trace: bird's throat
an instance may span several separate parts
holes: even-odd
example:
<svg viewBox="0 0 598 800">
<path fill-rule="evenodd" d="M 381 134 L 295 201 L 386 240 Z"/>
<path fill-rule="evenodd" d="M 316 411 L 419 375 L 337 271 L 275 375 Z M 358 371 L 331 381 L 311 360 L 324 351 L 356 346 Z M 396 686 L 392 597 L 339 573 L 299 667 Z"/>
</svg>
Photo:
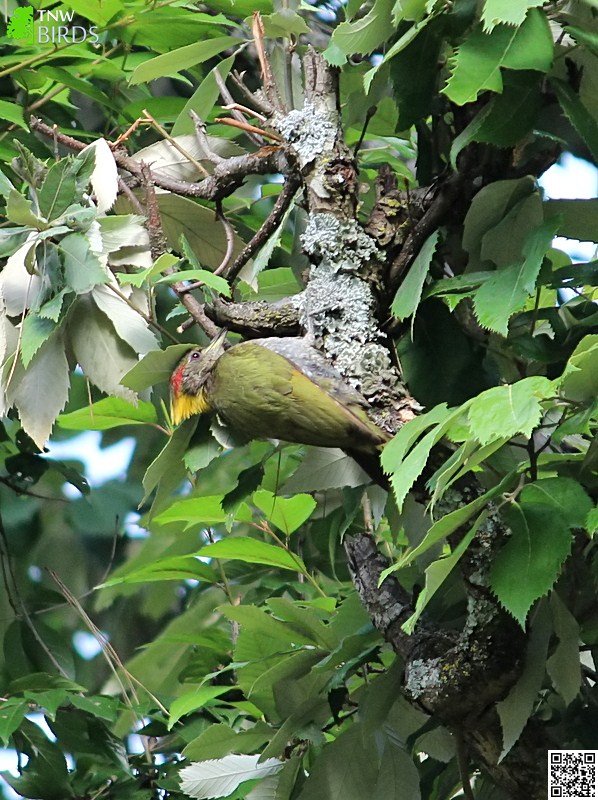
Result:
<svg viewBox="0 0 598 800">
<path fill-rule="evenodd" d="M 199 415 L 209 411 L 211 408 L 206 396 L 206 391 L 203 389 L 196 394 L 189 394 L 183 391 L 173 397 L 171 407 L 171 417 L 173 425 L 177 425 L 186 419 L 194 415 Z"/>
</svg>

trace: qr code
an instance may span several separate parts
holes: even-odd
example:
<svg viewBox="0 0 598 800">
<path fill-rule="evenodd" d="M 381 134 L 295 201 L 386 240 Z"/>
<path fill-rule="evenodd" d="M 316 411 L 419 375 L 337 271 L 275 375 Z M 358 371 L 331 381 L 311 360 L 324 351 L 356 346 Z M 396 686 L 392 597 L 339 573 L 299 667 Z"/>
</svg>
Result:
<svg viewBox="0 0 598 800">
<path fill-rule="evenodd" d="M 596 766 L 598 751 L 594 750 L 549 750 L 548 767 L 549 799 L 570 800 L 581 800 L 597 797 Z"/>
</svg>

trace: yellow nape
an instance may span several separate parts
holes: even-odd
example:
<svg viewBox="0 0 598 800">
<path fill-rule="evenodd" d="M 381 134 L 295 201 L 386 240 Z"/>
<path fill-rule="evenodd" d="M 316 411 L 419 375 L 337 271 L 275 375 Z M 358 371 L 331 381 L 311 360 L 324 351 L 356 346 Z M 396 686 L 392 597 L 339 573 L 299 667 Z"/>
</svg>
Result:
<svg viewBox="0 0 598 800">
<path fill-rule="evenodd" d="M 204 391 L 200 391 L 197 395 L 193 395 L 182 392 L 177 396 L 171 399 L 171 420 L 174 425 L 178 425 L 183 421 L 194 415 L 200 415 L 210 410 L 210 406 L 206 399 Z"/>
</svg>

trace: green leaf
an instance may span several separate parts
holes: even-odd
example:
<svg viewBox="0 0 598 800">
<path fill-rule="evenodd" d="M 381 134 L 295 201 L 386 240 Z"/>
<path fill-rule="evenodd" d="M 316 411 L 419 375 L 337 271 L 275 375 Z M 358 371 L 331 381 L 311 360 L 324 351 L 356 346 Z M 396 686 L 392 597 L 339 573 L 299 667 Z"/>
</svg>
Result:
<svg viewBox="0 0 598 800">
<path fill-rule="evenodd" d="M 556 218 L 558 222 L 557 233 L 559 235 L 586 241 L 593 241 L 598 227 L 598 199 L 558 199 L 556 200 L 548 200 L 543 203 L 544 214 L 546 219 Z"/>
<path fill-rule="evenodd" d="M 393 45 L 385 56 L 382 62 L 391 60 L 390 71 L 398 113 L 398 129 L 405 129 L 431 114 L 433 99 L 437 90 L 438 72 L 438 62 L 443 45 L 442 30 L 442 23 L 428 25 L 433 17 L 426 17 L 424 21 L 415 25 Z M 367 74 L 365 80 L 366 88 L 369 87 L 368 78 L 379 66 Z"/>
<path fill-rule="evenodd" d="M 28 131 L 28 127 L 23 118 L 23 107 L 19 104 L 0 99 L 0 119 L 13 123 L 24 130 Z"/>
<path fill-rule="evenodd" d="M 163 350 L 155 350 L 148 353 L 128 372 L 121 379 L 122 384 L 137 392 L 141 391 L 162 382 L 168 381 L 173 370 L 177 363 L 193 345 L 186 343 L 178 345 L 172 345 Z"/>
<path fill-rule="evenodd" d="M 506 756 L 518 739 L 535 707 L 545 674 L 546 658 L 551 632 L 550 618 L 546 604 L 541 604 L 531 627 L 531 634 L 526 650 L 525 662 L 522 674 L 505 699 L 497 703 L 497 708 L 501 723 L 503 735 L 503 748 L 499 761 Z"/>
<path fill-rule="evenodd" d="M 59 427 L 71 430 L 107 430 L 124 425 L 157 424 L 157 416 L 155 408 L 150 402 L 140 401 L 136 404 L 131 403 L 121 398 L 111 397 L 99 401 L 91 405 L 66 414 L 60 415 L 57 420 Z"/>
<path fill-rule="evenodd" d="M 298 800 L 330 800 L 335 796 L 344 800 L 362 800 L 372 795 L 372 789 L 375 785 L 378 773 L 378 759 L 373 738 L 368 740 L 369 744 L 365 744 L 359 725 L 352 725 L 333 741 L 325 745 L 308 776 Z M 329 787 L 334 787 L 333 793 Z"/>
<path fill-rule="evenodd" d="M 316 501 L 309 494 L 299 494 L 289 498 L 280 497 L 265 489 L 261 489 L 253 493 L 253 502 L 265 515 L 268 520 L 281 530 L 288 536 L 300 527 L 311 515 L 316 507 Z"/>
<path fill-rule="evenodd" d="M 292 35 L 298 36 L 304 33 L 310 33 L 310 30 L 305 21 L 297 12 L 287 7 L 283 7 L 271 14 L 262 15 L 262 20 L 267 37 L 275 38 L 288 37 Z"/>
<path fill-rule="evenodd" d="M 69 391 L 69 367 L 65 352 L 64 340 L 57 334 L 47 339 L 38 350 L 24 373 L 19 375 L 17 369 L 12 383 L 7 390 L 7 400 L 16 406 L 23 428 L 39 447 L 43 448 L 50 435 L 54 421 L 67 402 Z"/>
<path fill-rule="evenodd" d="M 231 36 L 208 39 L 175 49 L 169 52 L 146 61 L 138 66 L 134 71 L 130 79 L 130 84 L 137 84 L 168 76 L 173 76 L 180 72 L 212 58 L 228 48 L 239 45 L 239 39 Z"/>
<path fill-rule="evenodd" d="M 482 188 L 475 196 L 465 217 L 463 237 L 463 247 L 469 254 L 468 271 L 472 271 L 488 266 L 482 262 L 482 244 L 487 233 L 499 224 L 518 203 L 536 192 L 536 182 L 529 176 L 514 180 L 496 181 Z"/>
<path fill-rule="evenodd" d="M 514 479 L 513 474 L 508 474 L 499 484 L 470 502 L 457 508 L 435 522 L 428 530 L 421 542 L 414 548 L 405 552 L 398 562 L 382 572 L 380 578 L 380 585 L 387 576 L 411 563 L 425 553 L 434 545 L 443 540 L 460 528 L 475 514 L 482 509 L 494 497 L 512 487 Z"/>
<path fill-rule="evenodd" d="M 533 376 L 509 385 L 494 387 L 482 393 L 471 401 L 468 414 L 468 422 L 471 433 L 483 446 L 496 439 L 510 438 L 522 432 L 528 438 L 540 421 L 542 414 L 541 401 L 551 396 L 554 392 L 553 382 L 541 376 Z"/>
<path fill-rule="evenodd" d="M 387 474 L 391 474 L 391 482 L 399 510 L 407 494 L 425 467 L 431 449 L 443 436 L 454 419 L 462 413 L 463 409 L 451 410 L 444 403 L 404 425 L 397 434 L 384 448 L 381 459 L 383 468 Z M 432 429 L 418 441 L 427 428 Z"/>
<path fill-rule="evenodd" d="M 194 125 L 188 111 L 193 110 L 202 120 L 207 119 L 220 95 L 220 90 L 216 78 L 217 73 L 225 82 L 236 58 L 236 53 L 215 66 L 207 75 L 187 102 L 177 118 L 171 132 L 171 136 L 178 136 L 182 134 L 194 134 Z"/>
<path fill-rule="evenodd" d="M 234 686 L 223 685 L 225 686 L 202 686 L 198 687 L 191 692 L 187 692 L 173 702 L 170 708 L 170 714 L 168 722 L 168 730 L 170 730 L 182 716 L 198 711 L 211 701 L 228 691 L 235 690 Z"/>
<path fill-rule="evenodd" d="M 191 761 L 218 758 L 233 752 L 238 753 L 252 753 L 258 750 L 272 738 L 274 731 L 270 726 L 259 720 L 255 725 L 250 728 L 237 732 L 224 723 L 210 725 L 202 734 L 188 744 L 183 751 L 183 755 Z"/>
<path fill-rule="evenodd" d="M 21 348 L 21 357 L 24 367 L 27 368 L 35 354 L 41 346 L 56 328 L 56 323 L 49 319 L 44 318 L 33 312 L 29 312 L 24 319 L 22 327 Z"/>
<path fill-rule="evenodd" d="M 102 391 L 132 401 L 136 398 L 134 393 L 120 384 L 120 378 L 137 363 L 135 352 L 118 336 L 110 320 L 98 308 L 89 295 L 84 294 L 79 296 L 75 305 L 69 311 L 68 328 L 75 357 L 87 377 Z"/>
<path fill-rule="evenodd" d="M 30 713 L 29 703 L 24 700 L 16 698 L 10 698 L 0 704 L 0 738 L 3 742 L 5 746 L 8 746 L 10 736 L 20 725 L 26 714 Z"/>
<path fill-rule="evenodd" d="M 554 687 L 568 706 L 574 701 L 579 692 L 582 680 L 579 648 L 580 636 L 580 627 L 578 622 L 563 602 L 555 590 L 550 597 L 550 603 L 552 614 L 554 631 L 558 639 L 558 645 L 548 660 L 546 666 Z"/>
<path fill-rule="evenodd" d="M 54 163 L 48 171 L 38 195 L 40 213 L 49 221 L 59 218 L 73 202 L 76 190 L 76 183 L 72 160 L 67 157 Z"/>
<path fill-rule="evenodd" d="M 476 292 L 474 296 L 475 313 L 481 325 L 504 336 L 508 335 L 508 325 L 510 317 L 517 311 L 522 309 L 534 289 L 546 252 L 550 248 L 557 225 L 554 220 L 549 220 L 536 230 L 532 230 L 523 248 L 523 262 L 500 268 L 488 278 Z"/>
<path fill-rule="evenodd" d="M 553 59 L 553 40 L 545 15 L 539 10 L 531 9 L 522 25 L 516 28 L 506 25 L 498 25 L 489 33 L 485 33 L 481 22 L 458 49 L 456 54 L 451 61 L 451 75 L 446 86 L 442 91 L 454 102 L 460 105 L 475 101 L 481 92 L 488 90 L 500 93 L 503 87 L 501 68 L 538 70 L 545 73 L 550 67 Z"/>
<path fill-rule="evenodd" d="M 503 606 L 524 628 L 527 615 L 533 603 L 552 588 L 571 549 L 571 535 L 567 522 L 557 507 L 547 503 L 540 504 L 532 497 L 528 500 L 525 488 L 520 496 L 520 502 L 509 505 L 503 513 L 512 532 L 511 536 L 495 558 L 491 568 L 490 580 L 492 589 Z"/>
<path fill-rule="evenodd" d="M 191 439 L 197 427 L 197 420 L 192 418 L 186 421 L 175 430 L 165 446 L 147 468 L 142 481 L 145 492 L 144 502 L 156 486 L 163 483 L 174 490 L 185 477 L 186 471 L 183 459 Z"/>
<path fill-rule="evenodd" d="M 58 249 L 62 256 L 64 268 L 65 281 L 68 288 L 72 289 L 77 295 L 90 291 L 95 285 L 108 283 L 110 279 L 106 271 L 102 266 L 97 254 L 91 250 L 88 239 L 82 233 L 73 233 L 61 239 L 58 245 Z"/>
<path fill-rule="evenodd" d="M 552 78 L 551 84 L 554 89 L 562 109 L 564 113 L 587 146 L 591 153 L 594 160 L 598 160 L 598 123 L 594 115 L 588 110 L 567 82 Z"/>
<path fill-rule="evenodd" d="M 169 244 L 173 250 L 178 251 L 180 246 L 180 236 L 184 234 L 193 250 L 201 255 L 201 263 L 210 269 L 217 269 L 227 249 L 226 233 L 222 224 L 215 218 L 212 210 L 187 198 L 167 193 L 157 195 L 163 227 Z M 244 248 L 244 243 L 235 231 L 233 233 L 233 258 Z"/>
<path fill-rule="evenodd" d="M 560 394 L 566 398 L 575 402 L 592 403 L 598 395 L 598 334 L 588 334 L 578 344 L 566 365 L 563 374 L 557 382 Z"/>
<path fill-rule="evenodd" d="M 420 302 L 424 283 L 438 243 L 440 232 L 437 230 L 424 242 L 407 275 L 396 294 L 391 307 L 391 311 L 394 316 L 401 320 L 415 314 L 417 308 Z"/>
<path fill-rule="evenodd" d="M 500 147 L 510 147 L 515 145 L 531 131 L 541 106 L 541 95 L 536 72 L 523 71 L 519 72 L 505 72 L 503 93 L 492 98 L 478 113 L 460 134 L 452 142 L 449 160 L 456 171 L 458 154 L 471 142 L 485 142 Z"/>
<path fill-rule="evenodd" d="M 306 567 L 300 557 L 282 547 L 273 545 L 250 538 L 240 537 L 233 537 L 224 539 L 204 547 L 196 555 L 203 557 L 240 560 L 246 563 L 256 563 L 300 573 L 304 575 L 308 574 Z"/>
<path fill-rule="evenodd" d="M 47 227 L 44 221 L 33 213 L 33 203 L 22 195 L 15 189 L 11 189 L 8 195 L 6 206 L 6 218 L 17 225 L 32 227 L 41 230 L 45 227 Z"/>
<path fill-rule="evenodd" d="M 230 287 L 226 279 L 207 270 L 201 269 L 191 269 L 180 271 L 170 275 L 165 276 L 156 280 L 155 284 L 165 283 L 170 284 L 179 281 L 200 281 L 204 284 L 218 293 L 227 297 L 231 297 L 231 292 Z"/>
<path fill-rule="evenodd" d="M 551 506 L 557 509 L 570 528 L 584 528 L 588 514 L 593 504 L 589 496 L 578 481 L 567 477 L 557 477 L 553 478 L 544 478 L 526 486 L 524 493 L 526 501 Z"/>
<path fill-rule="evenodd" d="M 438 590 L 455 567 L 481 525 L 488 518 L 488 513 L 482 513 L 476 522 L 462 538 L 452 553 L 431 563 L 425 570 L 425 584 L 423 590 L 418 594 L 415 611 L 402 626 L 406 633 L 411 634 L 426 607 Z"/>
<path fill-rule="evenodd" d="M 485 32 L 491 32 L 496 25 L 501 24 L 505 24 L 515 26 L 520 26 L 524 21 L 529 9 L 542 6 L 545 0 L 485 0 L 482 15 L 482 20 Z"/>
<path fill-rule="evenodd" d="M 105 588 L 118 585 L 174 580 L 179 581 L 187 580 L 204 581 L 211 583 L 217 582 L 218 577 L 212 568 L 198 559 L 195 555 L 185 555 L 183 556 L 172 556 L 158 559 L 137 569 L 131 570 L 119 571 L 119 575 L 104 582 L 99 588 Z"/>
<path fill-rule="evenodd" d="M 142 315 L 142 310 L 137 311 L 133 305 L 129 305 L 125 300 L 113 292 L 108 286 L 96 285 L 91 292 L 94 301 L 99 310 L 109 319 L 119 337 L 133 349 L 137 354 L 145 354 L 151 351 L 159 349 L 157 340 L 148 323 Z"/>
<path fill-rule="evenodd" d="M 93 695 L 94 696 L 83 696 L 79 694 L 71 694 L 69 698 L 72 705 L 94 716 L 106 720 L 110 722 L 114 722 L 120 707 L 120 702 L 117 697 Z"/>
<path fill-rule="evenodd" d="M 360 54 L 366 55 L 370 53 L 382 42 L 387 39 L 392 25 L 391 16 L 393 0 L 375 0 L 371 9 L 362 17 L 354 22 L 343 22 L 334 29 L 329 46 L 340 49 L 345 55 Z M 324 57 L 328 59 L 328 50 L 324 50 Z"/>
<path fill-rule="evenodd" d="M 168 508 L 154 518 L 157 523 L 163 525 L 175 522 L 184 522 L 184 529 L 199 525 L 205 527 L 227 522 L 231 515 L 222 509 L 222 496 L 216 496 L 194 497 L 176 501 Z M 241 504 L 234 510 L 234 519 L 238 521 L 249 521 L 253 518 L 246 504 Z M 204 555 L 203 551 L 199 552 Z"/>
</svg>

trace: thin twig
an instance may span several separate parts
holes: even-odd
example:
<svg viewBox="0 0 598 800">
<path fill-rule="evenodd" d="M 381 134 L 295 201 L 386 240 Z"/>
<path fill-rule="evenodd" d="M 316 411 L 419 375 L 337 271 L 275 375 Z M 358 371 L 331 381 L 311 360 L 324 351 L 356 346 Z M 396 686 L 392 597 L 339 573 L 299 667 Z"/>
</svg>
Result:
<svg viewBox="0 0 598 800">
<path fill-rule="evenodd" d="M 243 75 L 246 73 L 239 73 L 234 71 L 230 73 L 230 77 L 248 102 L 253 104 L 268 118 L 273 114 L 274 108 L 270 102 L 264 97 L 262 92 L 256 93 L 255 94 L 247 87 L 243 81 Z"/>
<path fill-rule="evenodd" d="M 213 275 L 221 275 L 227 267 L 233 254 L 234 246 L 234 230 L 230 222 L 223 213 L 221 201 L 217 201 L 215 211 L 217 217 L 222 224 L 224 228 L 227 246 L 225 254 L 219 266 L 214 271 Z"/>
<path fill-rule="evenodd" d="M 30 630 L 34 638 L 49 660 L 60 675 L 67 679 L 71 677 L 57 660 L 38 632 L 19 594 L 18 585 L 11 561 L 8 540 L 1 518 L 0 519 L 0 555 L 2 562 L 3 577 L 8 599 L 17 619 L 22 619 Z"/>
<path fill-rule="evenodd" d="M 234 117 L 240 122 L 244 122 L 245 118 L 241 112 L 242 110 L 249 114 L 259 118 L 261 122 L 266 122 L 266 118 L 257 112 L 253 112 L 244 106 L 240 106 L 236 104 L 217 68 L 214 72 L 214 76 L 222 98 L 227 105 L 223 106 L 226 110 L 230 110 Z M 258 135 L 248 132 L 248 136 L 259 148 L 263 143 L 263 139 Z"/>
<path fill-rule="evenodd" d="M 293 200 L 300 185 L 300 179 L 294 175 L 290 175 L 287 180 L 270 214 L 263 224 L 224 274 L 230 283 L 236 278 L 243 267 L 274 232 L 280 223 Z"/>
<path fill-rule="evenodd" d="M 218 117 L 214 119 L 214 123 L 219 123 L 238 128 L 248 133 L 253 133 L 270 139 L 278 143 L 283 143 L 284 141 L 281 137 L 276 134 L 264 130 L 256 126 L 250 124 L 245 121 L 239 121 L 235 119 Z"/>
<path fill-rule="evenodd" d="M 273 108 L 282 113 L 285 111 L 281 101 L 276 83 L 274 79 L 269 59 L 266 52 L 265 41 L 265 31 L 260 12 L 255 11 L 253 15 L 252 24 L 252 31 L 260 65 L 262 82 L 266 96 Z"/>
<path fill-rule="evenodd" d="M 175 140 L 153 117 L 146 109 L 143 109 L 143 113 L 152 126 L 182 155 L 202 174 L 207 177 L 211 174 L 206 170 L 200 162 L 196 159 Z"/>
</svg>

